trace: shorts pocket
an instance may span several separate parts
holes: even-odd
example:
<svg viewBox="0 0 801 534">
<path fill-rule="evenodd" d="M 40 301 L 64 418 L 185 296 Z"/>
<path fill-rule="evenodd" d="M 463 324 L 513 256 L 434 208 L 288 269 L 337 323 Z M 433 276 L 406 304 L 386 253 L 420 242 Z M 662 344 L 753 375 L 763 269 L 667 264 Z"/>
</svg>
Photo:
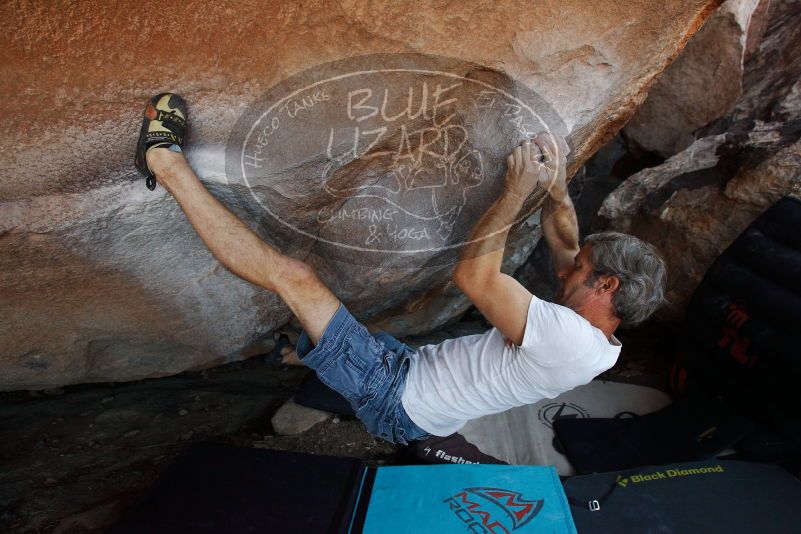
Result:
<svg viewBox="0 0 801 534">
<path fill-rule="evenodd" d="M 351 372 L 353 372 L 357 374 L 364 380 L 367 374 L 367 369 L 365 364 L 358 354 L 359 352 L 350 348 L 346 350 L 344 355 L 345 359 L 345 364 Z"/>
<path fill-rule="evenodd" d="M 389 390 L 394 380 L 396 374 L 395 372 L 397 365 L 396 357 L 392 353 L 386 352 L 380 356 L 380 360 L 374 367 L 368 379 L 368 391 Z"/>
</svg>

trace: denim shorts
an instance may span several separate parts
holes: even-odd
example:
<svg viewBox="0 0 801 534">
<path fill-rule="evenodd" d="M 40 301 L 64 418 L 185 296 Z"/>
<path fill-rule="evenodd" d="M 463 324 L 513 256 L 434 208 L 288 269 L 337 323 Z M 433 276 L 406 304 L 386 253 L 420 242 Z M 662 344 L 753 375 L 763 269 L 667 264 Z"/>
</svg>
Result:
<svg viewBox="0 0 801 534">
<path fill-rule="evenodd" d="M 423 438 L 429 435 L 411 420 L 402 406 L 401 399 L 413 351 L 390 335 L 385 333 L 370 334 L 365 327 L 354 318 L 344 305 L 340 305 L 317 345 L 313 346 L 306 332 L 302 333 L 296 348 L 297 353 L 304 363 L 315 371 L 322 382 L 339 393 L 348 400 L 359 418 L 372 435 L 394 443 L 405 444 L 409 441 Z"/>
</svg>

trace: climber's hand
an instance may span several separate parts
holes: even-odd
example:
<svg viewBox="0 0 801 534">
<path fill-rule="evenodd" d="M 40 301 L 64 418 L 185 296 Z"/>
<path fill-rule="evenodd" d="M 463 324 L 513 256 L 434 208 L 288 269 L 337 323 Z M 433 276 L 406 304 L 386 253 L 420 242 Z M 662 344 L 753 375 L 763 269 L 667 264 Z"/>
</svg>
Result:
<svg viewBox="0 0 801 534">
<path fill-rule="evenodd" d="M 549 133 L 540 133 L 532 140 L 526 140 L 519 146 L 514 149 L 507 159 L 506 187 L 509 192 L 525 197 L 531 194 L 536 186 L 546 190 L 556 200 L 561 201 L 566 193 L 566 155 L 569 150 L 564 139 Z"/>
<path fill-rule="evenodd" d="M 542 156 L 542 168 L 539 174 L 538 187 L 548 192 L 554 201 L 561 202 L 567 194 L 566 175 L 566 157 L 569 152 L 569 148 L 564 138 L 551 133 L 542 132 L 533 138 L 533 146 L 537 146 Z"/>
</svg>

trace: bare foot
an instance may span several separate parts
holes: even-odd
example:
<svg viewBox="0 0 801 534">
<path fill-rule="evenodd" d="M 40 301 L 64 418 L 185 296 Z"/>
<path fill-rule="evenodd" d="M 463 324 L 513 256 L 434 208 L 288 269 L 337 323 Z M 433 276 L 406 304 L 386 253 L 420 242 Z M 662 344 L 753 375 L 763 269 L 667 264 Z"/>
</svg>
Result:
<svg viewBox="0 0 801 534">
<path fill-rule="evenodd" d="M 282 359 L 282 363 L 292 366 L 306 366 L 298 356 L 295 348 L 290 345 L 287 345 L 282 348 L 281 353 Z"/>
</svg>

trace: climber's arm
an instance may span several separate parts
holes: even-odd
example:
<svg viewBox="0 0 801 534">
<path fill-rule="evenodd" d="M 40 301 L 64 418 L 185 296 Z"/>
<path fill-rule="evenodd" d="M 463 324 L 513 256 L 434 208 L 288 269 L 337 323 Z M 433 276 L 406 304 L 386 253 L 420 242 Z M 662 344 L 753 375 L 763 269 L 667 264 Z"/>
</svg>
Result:
<svg viewBox="0 0 801 534">
<path fill-rule="evenodd" d="M 473 230 L 468 244 L 463 250 L 454 272 L 454 281 L 485 317 L 509 339 L 518 345 L 522 343 L 527 317 L 527 309 L 533 295 L 515 279 L 501 272 L 504 248 L 509 229 L 517 214 L 520 210 L 527 195 L 509 187 L 507 178 L 507 187 L 493 205 L 481 218 Z"/>
<path fill-rule="evenodd" d="M 558 152 L 566 152 L 566 148 L 560 151 L 550 134 L 540 134 L 532 141 L 527 141 L 515 148 L 507 160 L 506 186 L 502 194 L 477 223 L 455 269 L 454 278 L 456 283 L 486 318 L 510 340 L 518 345 L 522 344 L 532 294 L 513 278 L 501 272 L 504 249 L 509 230 L 525 200 L 538 185 L 549 187 L 557 173 L 564 173 L 564 156 Z"/>
<path fill-rule="evenodd" d="M 554 268 L 557 273 L 564 268 L 573 264 L 575 257 L 579 251 L 579 232 L 576 214 L 572 201 L 567 193 L 564 175 L 556 179 L 543 206 L 541 217 L 541 225 L 544 237 L 550 249 L 553 259 Z"/>
</svg>

